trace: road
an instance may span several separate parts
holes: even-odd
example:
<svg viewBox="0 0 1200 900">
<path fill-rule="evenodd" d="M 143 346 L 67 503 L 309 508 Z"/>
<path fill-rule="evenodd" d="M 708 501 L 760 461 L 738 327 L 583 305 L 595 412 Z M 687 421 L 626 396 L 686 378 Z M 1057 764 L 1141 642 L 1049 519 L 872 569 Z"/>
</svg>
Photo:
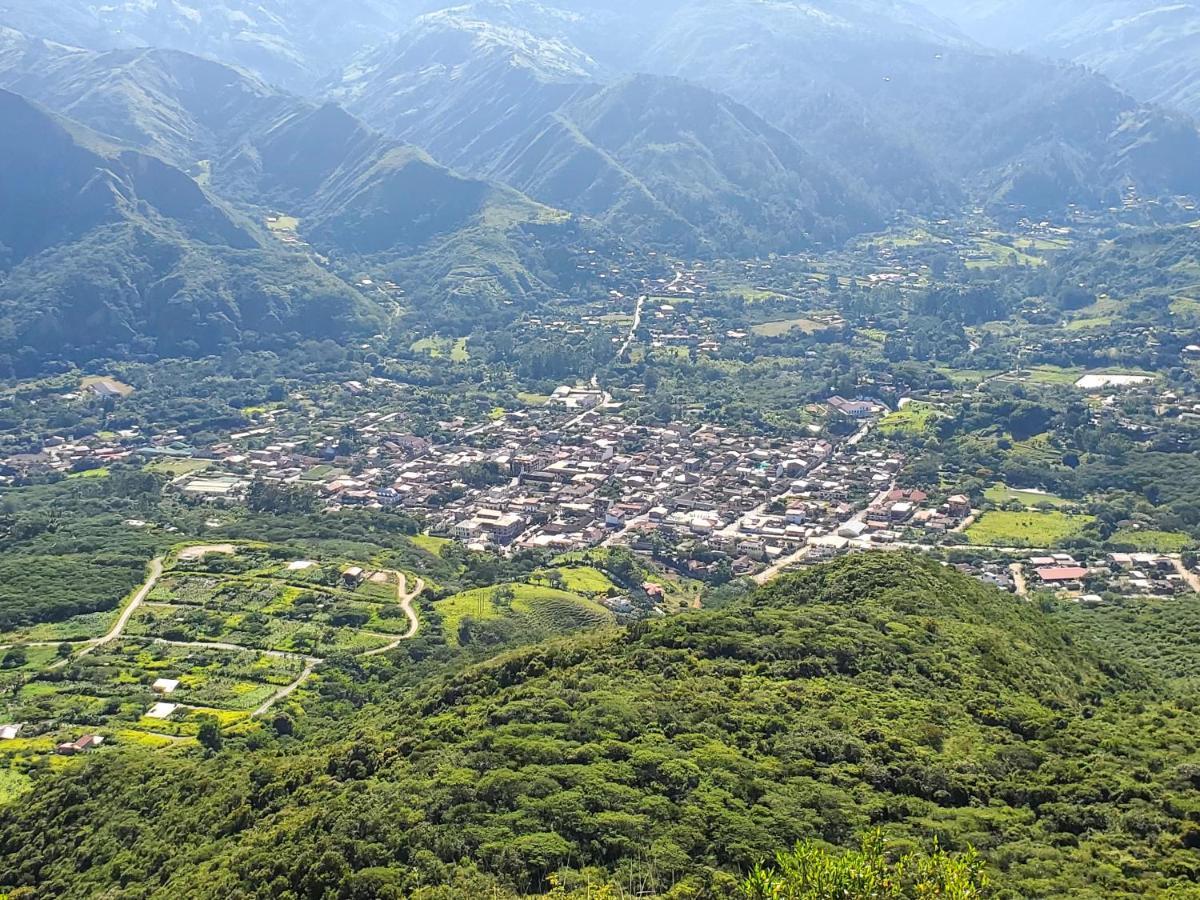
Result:
<svg viewBox="0 0 1200 900">
<path fill-rule="evenodd" d="M 632 324 L 630 330 L 617 355 L 618 359 L 622 358 L 630 348 L 635 338 L 637 330 L 640 326 L 644 305 L 647 299 L 647 296 L 640 296 L 637 301 Z"/>
<path fill-rule="evenodd" d="M 258 649 L 225 642 L 185 642 L 162 639 L 151 639 L 157 644 L 176 647 L 221 650 L 237 652 L 252 652 L 278 659 L 303 660 L 305 667 L 296 679 L 276 691 L 252 713 L 252 717 L 262 716 L 301 687 L 325 660 L 321 658 L 282 651 Z M 13 646 L 32 647 L 57 647 L 64 643 L 83 645 L 73 656 L 84 656 L 97 648 L 113 643 L 121 637 L 129 622 L 146 600 L 164 573 L 164 558 L 158 557 L 151 561 L 149 575 L 122 612 L 109 632 L 98 638 L 75 642 L 41 642 L 0 646 L 1 651 Z M 412 591 L 408 591 L 407 578 L 403 572 L 393 571 L 397 579 L 397 599 L 410 625 L 404 634 L 385 646 L 358 655 L 362 657 L 374 657 L 390 652 L 417 635 L 421 623 L 413 604 L 425 592 L 426 584 L 423 579 L 417 577 Z M 67 665 L 72 656 L 53 663 L 49 668 L 56 669 Z M 204 550 L 202 545 L 181 552 Z"/>
<path fill-rule="evenodd" d="M 1028 597 L 1029 592 L 1023 566 L 1020 562 L 1015 562 L 1010 564 L 1009 568 L 1016 590 L 1017 595 L 1021 597 Z"/>
<path fill-rule="evenodd" d="M 1181 558 L 1172 556 L 1172 561 L 1177 571 L 1193 591 L 1200 594 L 1200 575 L 1188 569 L 1183 563 Z"/>
<path fill-rule="evenodd" d="M 399 602 L 410 623 L 408 631 L 403 635 L 386 646 L 365 652 L 363 657 L 371 657 L 381 655 L 398 648 L 403 642 L 411 639 L 416 636 L 419 630 L 419 619 L 412 605 L 415 600 L 426 590 L 426 583 L 418 577 L 412 592 L 406 592 L 407 582 L 406 577 L 403 573 L 397 572 L 399 579 L 397 593 Z"/>
</svg>

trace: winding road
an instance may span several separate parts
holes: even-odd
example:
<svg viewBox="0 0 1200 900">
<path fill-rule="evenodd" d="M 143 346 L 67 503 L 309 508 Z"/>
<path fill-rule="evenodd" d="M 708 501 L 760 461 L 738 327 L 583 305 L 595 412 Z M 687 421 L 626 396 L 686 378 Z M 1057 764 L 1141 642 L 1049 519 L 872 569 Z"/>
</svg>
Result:
<svg viewBox="0 0 1200 900">
<path fill-rule="evenodd" d="M 164 574 L 164 557 L 157 557 L 150 562 L 148 576 L 123 610 L 110 630 L 101 637 L 79 641 L 35 642 L 0 646 L 0 651 L 15 646 L 33 648 L 58 647 L 65 643 L 81 647 L 75 653 L 52 664 L 49 669 L 65 667 L 72 658 L 81 657 L 120 639 L 132 618 L 145 602 Z M 252 718 L 262 716 L 301 687 L 325 660 L 319 657 L 276 650 L 254 648 L 226 642 L 191 642 L 152 638 L 150 642 L 165 646 L 256 653 L 276 659 L 302 660 L 305 666 L 296 679 L 277 690 L 251 714 Z M 418 634 L 420 626 L 419 618 L 413 604 L 424 592 L 427 586 L 424 580 L 417 576 L 412 590 L 408 591 L 408 578 L 403 572 L 393 570 L 388 573 L 397 578 L 397 600 L 409 623 L 408 631 L 386 645 L 357 655 L 361 657 L 376 657 L 392 651 Z M 181 554 L 191 551 L 205 551 L 204 545 L 183 550 Z"/>
</svg>

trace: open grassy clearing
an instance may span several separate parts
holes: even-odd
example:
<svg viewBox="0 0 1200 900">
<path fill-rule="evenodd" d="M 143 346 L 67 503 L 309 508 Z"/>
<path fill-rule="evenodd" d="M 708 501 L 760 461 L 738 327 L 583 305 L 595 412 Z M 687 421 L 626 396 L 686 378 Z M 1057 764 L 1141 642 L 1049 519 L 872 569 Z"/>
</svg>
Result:
<svg viewBox="0 0 1200 900">
<path fill-rule="evenodd" d="M 1124 529 L 1114 533 L 1108 540 L 1109 544 L 1115 546 L 1130 546 L 1139 552 L 1176 553 L 1197 547 L 1197 541 L 1186 533 L 1152 530 Z"/>
<path fill-rule="evenodd" d="M 764 337 L 778 337 L 794 331 L 800 331 L 806 334 L 812 334 L 825 329 L 825 325 L 811 319 L 802 317 L 762 323 L 751 327 L 751 331 L 756 335 Z"/>
<path fill-rule="evenodd" d="M 587 566 L 571 566 L 539 572 L 535 577 L 539 584 L 550 585 L 556 572 L 561 579 L 565 589 L 571 592 L 586 595 L 605 594 L 615 589 L 615 585 L 609 577 L 598 569 Z"/>
<path fill-rule="evenodd" d="M 195 459 L 160 459 L 145 466 L 146 471 L 173 477 L 177 477 L 203 471 L 209 468 L 215 463 L 211 460 Z"/>
<path fill-rule="evenodd" d="M 455 362 L 467 362 L 470 358 L 468 347 L 468 338 L 464 337 L 456 339 L 435 336 L 416 341 L 411 346 L 411 351 L 419 353 L 425 353 L 434 358 L 447 358 Z"/>
<path fill-rule="evenodd" d="M 1012 488 L 1002 483 L 997 483 L 988 488 L 984 495 L 988 502 L 998 505 L 1016 502 L 1028 507 L 1035 507 L 1041 504 L 1047 504 L 1057 507 L 1063 507 L 1072 505 L 1071 501 L 1053 494 L 1034 489 L 1021 490 Z"/>
<path fill-rule="evenodd" d="M 896 433 L 925 434 L 930 432 L 935 421 L 942 415 L 935 405 L 918 401 L 914 401 L 891 413 L 884 418 L 879 426 L 881 431 L 885 433 Z"/>
<path fill-rule="evenodd" d="M 1017 511 L 993 510 L 987 512 L 967 530 L 966 535 L 972 544 L 984 546 L 1050 548 L 1069 538 L 1079 535 L 1094 520 L 1093 516 L 1068 514 L 1060 511 L 1041 511 L 1031 510 Z"/>
<path fill-rule="evenodd" d="M 613 620 L 612 614 L 602 606 L 577 594 L 537 585 L 513 584 L 495 588 L 482 588 L 458 594 L 435 603 L 434 608 L 442 618 L 444 633 L 448 642 L 457 645 L 460 627 L 466 618 L 484 621 L 505 618 L 523 619 L 545 632 L 558 633 L 574 631 L 603 626 Z M 502 597 L 505 588 L 512 590 L 512 601 L 505 601 Z"/>
</svg>

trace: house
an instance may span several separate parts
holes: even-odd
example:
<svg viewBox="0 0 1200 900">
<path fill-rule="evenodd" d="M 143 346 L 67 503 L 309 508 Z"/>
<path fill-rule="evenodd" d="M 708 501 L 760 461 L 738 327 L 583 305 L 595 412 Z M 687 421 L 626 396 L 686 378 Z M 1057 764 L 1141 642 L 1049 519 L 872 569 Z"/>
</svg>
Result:
<svg viewBox="0 0 1200 900">
<path fill-rule="evenodd" d="M 947 501 L 947 510 L 950 516 L 961 518 L 971 515 L 971 505 L 970 500 L 966 495 L 958 494 L 950 497 Z"/>
<path fill-rule="evenodd" d="M 356 588 L 361 584 L 365 577 L 365 571 L 360 567 L 354 565 L 343 570 L 341 576 L 344 584 L 350 587 Z"/>
<path fill-rule="evenodd" d="M 1059 587 L 1067 587 L 1080 584 L 1088 574 L 1088 570 L 1082 567 L 1074 566 L 1051 566 L 1037 569 L 1036 573 L 1040 581 L 1044 584 Z"/>
<path fill-rule="evenodd" d="M 0 740 L 13 740 L 17 738 L 24 727 L 24 723 L 19 723 L 0 726 Z"/>
<path fill-rule="evenodd" d="M 827 400 L 827 405 L 836 412 L 851 419 L 862 420 L 887 412 L 887 407 L 873 400 L 862 398 L 857 398 L 853 400 L 848 400 L 839 396 L 835 396 Z"/>
<path fill-rule="evenodd" d="M 152 685 L 152 692 L 165 695 L 173 693 L 178 687 L 180 683 L 177 679 L 159 678 Z"/>
<path fill-rule="evenodd" d="M 149 710 L 145 713 L 145 717 L 150 719 L 163 720 L 169 719 L 179 709 L 178 704 L 174 704 L 165 702 L 157 702 L 151 706 Z"/>
<path fill-rule="evenodd" d="M 71 756 L 97 748 L 104 743 L 104 737 L 99 735 L 90 734 L 80 737 L 77 741 L 63 743 L 58 745 L 55 752 L 59 755 L 67 756 Z"/>
</svg>

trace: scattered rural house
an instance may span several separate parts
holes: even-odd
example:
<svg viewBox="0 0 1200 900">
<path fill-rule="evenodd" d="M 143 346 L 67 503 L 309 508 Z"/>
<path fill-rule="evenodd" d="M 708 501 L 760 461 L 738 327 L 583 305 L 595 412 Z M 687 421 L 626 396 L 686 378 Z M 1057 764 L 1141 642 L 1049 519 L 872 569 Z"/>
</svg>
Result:
<svg viewBox="0 0 1200 900">
<path fill-rule="evenodd" d="M 56 749 L 57 755 L 71 756 L 97 748 L 104 743 L 105 738 L 99 735 L 89 734 L 81 737 L 76 741 L 59 744 Z"/>
<path fill-rule="evenodd" d="M 158 694 L 167 695 L 172 693 L 179 687 L 180 681 L 166 678 L 159 678 L 153 683 L 152 688 L 153 692 Z"/>
<path fill-rule="evenodd" d="M 178 704 L 174 704 L 165 702 L 157 702 L 151 706 L 144 716 L 147 718 L 161 720 L 169 719 L 179 708 Z"/>
</svg>

